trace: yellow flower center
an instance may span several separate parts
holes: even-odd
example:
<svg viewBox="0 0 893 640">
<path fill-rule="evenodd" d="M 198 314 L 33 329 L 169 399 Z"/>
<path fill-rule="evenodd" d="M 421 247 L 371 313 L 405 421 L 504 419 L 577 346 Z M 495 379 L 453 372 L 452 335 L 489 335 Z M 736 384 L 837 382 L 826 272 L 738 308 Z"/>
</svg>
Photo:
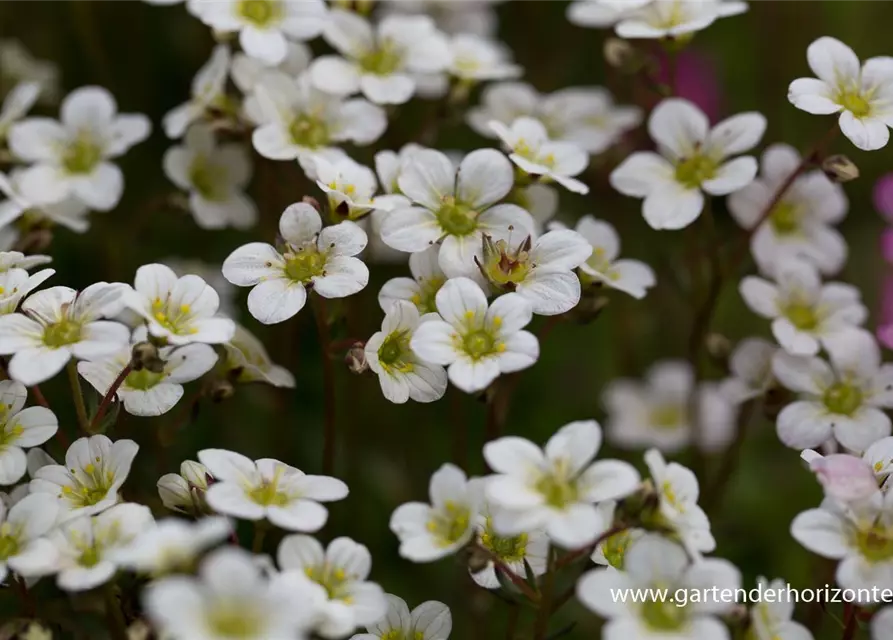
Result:
<svg viewBox="0 0 893 640">
<path fill-rule="evenodd" d="M 676 166 L 675 175 L 675 180 L 688 188 L 698 188 L 705 181 L 711 179 L 715 176 L 717 168 L 717 162 L 711 158 L 696 152 L 691 158 L 684 159 L 680 160 Z"/>
<path fill-rule="evenodd" d="M 391 74 L 401 66 L 403 59 L 401 52 L 397 49 L 391 41 L 384 41 L 376 48 L 362 56 L 358 61 L 361 68 L 366 72 L 372 74 L 385 76 Z"/>
<path fill-rule="evenodd" d="M 51 324 L 45 327 L 43 339 L 45 345 L 52 348 L 57 348 L 78 342 L 81 337 L 81 325 L 68 319 L 64 319 L 56 323 Z"/>
<path fill-rule="evenodd" d="M 226 173 L 221 166 L 213 163 L 206 158 L 198 156 L 194 159 L 189 171 L 189 180 L 194 188 L 206 201 L 219 201 L 225 199 Z"/>
<path fill-rule="evenodd" d="M 832 385 L 824 394 L 823 401 L 826 407 L 831 413 L 850 416 L 854 413 L 861 407 L 863 400 L 863 392 L 857 387 L 843 382 Z"/>
<path fill-rule="evenodd" d="M 422 279 L 418 281 L 420 287 L 420 291 L 412 297 L 411 301 L 413 302 L 421 314 L 423 314 L 437 311 L 436 304 L 436 295 L 445 281 L 445 278 L 439 277 L 431 277 L 433 278 Z"/>
<path fill-rule="evenodd" d="M 239 0 L 236 6 L 236 13 L 250 23 L 258 27 L 265 27 L 279 21 L 282 16 L 283 10 L 281 0 Z"/>
<path fill-rule="evenodd" d="M 321 119 L 310 114 L 299 114 L 291 124 L 289 128 L 289 132 L 295 145 L 311 149 L 316 149 L 327 145 L 330 141 L 330 135 L 327 124 Z"/>
<path fill-rule="evenodd" d="M 799 230 L 802 212 L 801 208 L 792 203 L 783 201 L 773 208 L 769 216 L 769 221 L 777 235 L 789 235 L 793 234 Z"/>
<path fill-rule="evenodd" d="M 470 511 L 466 505 L 456 503 L 452 501 L 447 501 L 442 510 L 432 513 L 431 517 L 427 523 L 427 528 L 440 546 L 447 547 L 459 541 L 467 532 L 470 525 Z"/>
<path fill-rule="evenodd" d="M 862 555 L 870 561 L 875 562 L 887 561 L 893 557 L 893 531 L 889 530 L 878 522 L 869 528 L 856 530 L 855 541 Z"/>
<path fill-rule="evenodd" d="M 791 303 L 784 309 L 785 315 L 792 324 L 797 328 L 804 331 L 812 331 L 817 327 L 820 320 L 816 313 L 815 309 L 812 305 L 800 303 Z"/>
<path fill-rule="evenodd" d="M 523 533 L 517 536 L 509 537 L 502 537 L 493 532 L 490 520 L 488 517 L 485 529 L 480 535 L 480 541 L 482 546 L 489 550 L 502 561 L 506 563 L 511 563 L 522 562 L 526 556 L 528 540 L 528 535 Z"/>
<path fill-rule="evenodd" d="M 66 171 L 71 174 L 86 174 L 91 172 L 102 159 L 103 155 L 103 150 L 101 146 L 95 143 L 92 133 L 84 132 L 77 136 L 75 140 L 70 143 L 63 154 L 62 163 Z"/>
<path fill-rule="evenodd" d="M 389 373 L 393 371 L 405 373 L 413 371 L 414 367 L 412 360 L 412 352 L 409 346 L 411 335 L 408 331 L 394 331 L 383 342 L 378 351 L 379 362 L 383 369 Z"/>
<path fill-rule="evenodd" d="M 315 243 L 307 243 L 301 247 L 285 254 L 286 261 L 285 272 L 288 277 L 296 282 L 309 283 L 313 277 L 325 275 L 325 268 L 327 257 L 325 253 L 319 251 Z"/>
<path fill-rule="evenodd" d="M 867 116 L 871 113 L 871 105 L 868 99 L 858 90 L 849 90 L 841 92 L 838 96 L 837 102 L 847 110 L 851 112 L 855 117 L 860 118 Z"/>
<path fill-rule="evenodd" d="M 439 224 L 446 234 L 457 236 L 464 236 L 469 235 L 477 229 L 477 220 L 478 212 L 470 207 L 458 201 L 453 196 L 444 196 L 442 200 L 441 206 L 435 214 Z"/>
<path fill-rule="evenodd" d="M 69 469 L 71 480 L 71 484 L 62 487 L 60 498 L 67 499 L 76 508 L 91 506 L 97 504 L 106 498 L 115 480 L 114 472 L 110 470 L 105 470 L 102 458 L 96 457 L 94 463 L 87 464 L 83 469 L 79 470 L 73 468 Z"/>
</svg>

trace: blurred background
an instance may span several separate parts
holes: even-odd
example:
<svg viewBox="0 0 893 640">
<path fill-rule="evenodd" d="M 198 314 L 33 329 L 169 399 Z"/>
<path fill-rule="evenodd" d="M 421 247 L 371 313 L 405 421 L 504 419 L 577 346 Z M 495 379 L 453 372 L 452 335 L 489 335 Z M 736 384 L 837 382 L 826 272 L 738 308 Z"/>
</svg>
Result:
<svg viewBox="0 0 893 640">
<path fill-rule="evenodd" d="M 233 249 L 252 240 L 272 241 L 282 208 L 306 195 L 321 196 L 296 165 L 255 158 L 255 170 L 250 192 L 260 206 L 260 224 L 249 232 L 199 230 L 188 213 L 168 205 L 174 188 L 161 171 L 161 157 L 170 144 L 159 127 L 163 113 L 187 99 L 191 80 L 214 46 L 209 29 L 179 6 L 157 7 L 140 2 L 32 1 L 0 1 L 0 38 L 18 38 L 35 57 L 54 61 L 61 69 L 62 94 L 89 83 L 105 86 L 115 95 L 121 111 L 146 113 L 156 125 L 150 140 L 135 147 L 119 162 L 127 180 L 123 200 L 113 212 L 92 214 L 91 230 L 84 236 L 56 229 L 50 249 L 57 273 L 50 283 L 81 287 L 99 280 L 131 282 L 138 265 L 180 257 L 218 266 Z M 351 497 L 331 506 L 331 519 L 320 537 L 350 536 L 370 547 L 374 559 L 372 579 L 413 606 L 432 598 L 452 606 L 456 640 L 503 638 L 508 605 L 472 584 L 460 560 L 453 558 L 429 565 L 414 565 L 397 557 L 397 538 L 387 529 L 391 511 L 406 500 L 427 500 L 427 479 L 443 462 L 454 461 L 474 475 L 485 471 L 480 449 L 485 439 L 486 402 L 451 388 L 435 405 L 392 405 L 383 399 L 375 375 L 354 376 L 341 365 L 342 352 L 334 354 L 336 372 L 337 474 L 350 484 Z M 569 420 L 605 417 L 600 395 L 607 381 L 619 376 L 639 377 L 657 359 L 686 356 L 693 315 L 692 302 L 672 284 L 687 279 L 686 252 L 703 228 L 699 224 L 680 232 L 654 232 L 641 220 L 639 201 L 619 196 L 607 184 L 607 174 L 632 148 L 649 145 L 641 127 L 619 147 L 594 160 L 583 177 L 593 190 L 585 197 L 562 191 L 559 218 L 571 222 L 588 212 L 617 226 L 626 256 L 647 261 L 657 271 L 658 285 L 643 301 L 608 292 L 609 305 L 592 322 L 561 321 L 542 337 L 542 357 L 535 366 L 507 381 L 515 387 L 504 413 L 503 431 L 541 442 Z M 753 2 L 747 14 L 722 20 L 697 35 L 679 57 L 678 93 L 699 103 L 714 121 L 743 110 L 759 110 L 770 122 L 762 147 L 782 140 L 804 150 L 826 131 L 830 121 L 794 109 L 785 98 L 789 81 L 808 74 L 805 47 L 818 36 L 832 35 L 851 45 L 862 58 L 893 53 L 889 33 L 893 5 L 884 1 L 770 2 Z M 264 328 L 246 312 L 243 290 L 237 292 L 238 319 L 263 340 L 275 361 L 293 371 L 298 383 L 293 391 L 255 385 L 238 387 L 233 398 L 217 405 L 203 398 L 192 421 L 187 400 L 200 386 L 193 382 L 181 404 L 161 419 L 139 419 L 122 413 L 114 437 L 133 437 L 142 446 L 124 496 L 151 504 L 157 516 L 165 515 L 154 487 L 157 478 L 208 445 L 233 449 L 252 457 L 276 457 L 309 473 L 321 473 L 323 406 L 321 352 L 310 308 L 284 324 Z M 792 517 L 822 500 L 820 488 L 794 452 L 779 444 L 771 421 L 763 420 L 753 429 L 743 449 L 741 462 L 722 500 L 710 510 L 717 552 L 740 567 L 749 589 L 758 575 L 783 578 L 796 587 L 820 587 L 833 575 L 826 564 L 795 543 L 788 532 Z M 617 74 L 603 61 L 603 42 L 611 33 L 575 27 L 565 18 L 566 1 L 509 1 L 496 6 L 500 36 L 526 71 L 523 79 L 545 92 L 576 85 L 607 85 L 619 101 L 650 107 L 657 98 L 629 77 Z M 831 150 L 847 154 L 861 169 L 861 178 L 845 186 L 851 209 L 841 228 L 850 245 L 850 260 L 838 279 L 858 284 L 872 313 L 871 328 L 879 321 L 888 269 L 878 248 L 885 222 L 874 203 L 875 182 L 893 168 L 893 146 L 873 153 L 860 152 L 840 136 Z M 400 265 L 371 265 L 372 281 L 363 292 L 330 307 L 335 340 L 368 339 L 383 318 L 375 297 L 383 281 L 408 272 Z M 355 160 L 371 166 L 373 150 L 394 149 L 417 139 L 438 104 L 417 99 L 401 108 L 382 140 L 371 147 L 347 150 Z M 745 309 L 734 278 L 725 281 L 712 329 L 734 341 L 750 335 L 768 335 L 768 324 Z M 495 144 L 472 133 L 457 112 L 441 118 L 432 147 L 466 151 Z M 565 638 L 597 638 L 598 620 L 571 600 L 552 623 L 556 631 L 577 620 Z M 63 375 L 42 389 L 70 437 L 78 431 Z M 828 612 L 803 604 L 796 615 L 803 622 L 821 617 L 818 637 L 839 638 L 841 605 L 831 605 Z M 40 586 L 61 618 L 91 605 L 68 600 L 49 585 Z M 716 213 L 718 233 L 726 240 L 742 233 L 720 205 Z M 159 442 L 161 426 L 185 423 L 170 447 Z M 607 446 L 600 455 L 627 458 L 642 468 L 640 452 L 620 452 Z M 76 620 L 85 637 L 94 637 L 88 612 Z M 56 107 L 38 107 L 37 113 L 56 116 Z M 48 449 L 58 460 L 63 453 L 54 441 Z M 529 629 L 533 618 L 525 612 L 520 629 Z M 317 54 L 326 48 L 319 38 L 311 44 Z M 714 459 L 702 486 L 717 472 Z M 542 331 L 545 319 L 537 317 L 532 329 Z M 275 537 L 267 539 L 267 552 L 275 550 Z M 718 363 L 710 375 L 724 377 Z M 14 600 L 3 596 L 4 612 Z"/>
</svg>

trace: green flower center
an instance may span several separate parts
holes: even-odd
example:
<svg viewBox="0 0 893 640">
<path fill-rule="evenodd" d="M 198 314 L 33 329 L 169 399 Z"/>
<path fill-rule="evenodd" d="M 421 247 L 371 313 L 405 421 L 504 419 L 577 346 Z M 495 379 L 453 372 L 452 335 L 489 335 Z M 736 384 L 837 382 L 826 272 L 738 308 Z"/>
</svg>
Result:
<svg viewBox="0 0 893 640">
<path fill-rule="evenodd" d="M 856 532 L 856 543 L 862 555 L 869 560 L 875 562 L 888 560 L 893 557 L 893 533 L 880 525 L 876 525 L 866 531 L 861 529 Z"/>
<path fill-rule="evenodd" d="M 869 115 L 871 111 L 871 106 L 868 100 L 859 90 L 853 91 L 844 91 L 838 95 L 838 103 L 853 114 L 856 118 L 861 118 Z"/>
<path fill-rule="evenodd" d="M 250 23 L 258 27 L 266 27 L 279 20 L 283 12 L 280 0 L 239 0 L 236 6 L 236 13 Z"/>
<path fill-rule="evenodd" d="M 826 390 L 823 400 L 826 407 L 831 413 L 850 416 L 858 410 L 862 404 L 863 400 L 863 393 L 858 387 L 845 383 L 837 383 Z"/>
<path fill-rule="evenodd" d="M 609 565 L 619 570 L 623 570 L 624 566 L 625 554 L 631 541 L 631 534 L 627 531 L 622 531 L 607 538 L 602 547 L 602 552 Z"/>
<path fill-rule="evenodd" d="M 508 290 L 514 290 L 518 284 L 524 281 L 533 266 L 529 258 L 530 238 L 525 239 L 516 249 L 510 250 L 507 244 L 503 239 L 493 243 L 489 236 L 485 234 L 483 241 L 483 263 L 481 269 L 485 276 L 493 285 Z"/>
<path fill-rule="evenodd" d="M 641 611 L 642 617 L 648 626 L 654 630 L 667 631 L 671 631 L 676 630 L 683 626 L 686 617 L 685 608 L 677 606 L 674 602 L 666 601 L 650 601 L 643 603 Z"/>
<path fill-rule="evenodd" d="M 411 632 L 406 636 L 401 629 L 392 629 L 381 636 L 381 640 L 424 640 L 424 632 L 419 631 Z"/>
<path fill-rule="evenodd" d="M 257 638 L 264 627 L 262 616 L 250 610 L 246 611 L 245 607 L 235 602 L 217 605 L 209 614 L 207 620 L 208 625 L 215 635 L 226 638 L 239 639 L 246 639 Z"/>
<path fill-rule="evenodd" d="M 457 201 L 451 196 L 445 196 L 440 208 L 436 213 L 436 217 L 440 226 L 448 235 L 461 236 L 465 236 L 470 234 L 477 229 L 477 220 L 478 212 L 470 207 Z"/>
<path fill-rule="evenodd" d="M 383 342 L 378 351 L 379 362 L 383 369 L 388 372 L 395 371 L 405 373 L 411 372 L 414 368 L 414 364 L 411 360 L 412 356 L 412 352 L 409 346 L 411 335 L 409 331 L 394 331 Z"/>
<path fill-rule="evenodd" d="M 568 478 L 565 473 L 554 473 L 543 475 L 534 486 L 535 490 L 541 494 L 549 506 L 559 509 L 563 509 L 568 505 L 577 502 L 579 493 L 576 483 Z"/>
<path fill-rule="evenodd" d="M 278 478 L 275 478 L 271 481 L 265 481 L 258 486 L 251 489 L 248 494 L 251 499 L 258 504 L 266 506 L 286 506 L 290 501 L 289 496 L 278 489 Z"/>
<path fill-rule="evenodd" d="M 789 304 L 785 309 L 785 315 L 792 324 L 797 328 L 804 331 L 811 331 L 815 329 L 819 323 L 819 319 L 812 305 L 797 303 Z"/>
<path fill-rule="evenodd" d="M 678 404 L 664 404 L 653 408 L 650 414 L 650 421 L 653 426 L 660 429 L 667 429 L 669 430 L 679 428 L 687 419 L 687 408 Z"/>
<path fill-rule="evenodd" d="M 326 589 L 329 599 L 349 601 L 351 597 L 348 588 L 352 581 L 342 567 L 333 567 L 327 564 L 321 566 L 305 567 L 305 574 L 312 580 Z"/>
<path fill-rule="evenodd" d="M 463 338 L 464 347 L 464 351 L 475 360 L 479 359 L 496 351 L 494 338 L 490 333 L 484 330 L 480 330 L 469 333 Z"/>
<path fill-rule="evenodd" d="M 101 162 L 103 155 L 103 149 L 95 143 L 93 137 L 88 133 L 84 133 L 79 135 L 67 148 L 64 153 L 62 159 L 62 163 L 66 171 L 71 174 L 86 174 L 91 172 Z"/>
<path fill-rule="evenodd" d="M 780 202 L 772 211 L 769 216 L 769 221 L 777 235 L 790 235 L 798 231 L 800 227 L 801 208 L 792 203 L 788 202 Z"/>
<path fill-rule="evenodd" d="M 289 132 L 295 145 L 311 149 L 316 149 L 327 145 L 330 141 L 330 135 L 326 123 L 320 119 L 309 114 L 299 114 L 291 124 L 289 128 Z"/>
<path fill-rule="evenodd" d="M 420 292 L 414 295 L 411 300 L 415 305 L 421 314 L 436 312 L 436 295 L 444 283 L 446 278 L 438 277 L 431 277 L 433 278 L 423 279 L 418 281 Z"/>
<path fill-rule="evenodd" d="M 466 505 L 456 503 L 448 500 L 444 505 L 443 509 L 433 513 L 426 526 L 428 531 L 432 534 L 438 544 L 444 547 L 450 546 L 460 540 L 468 531 L 470 524 L 470 511 Z"/>
<path fill-rule="evenodd" d="M 19 542 L 17 537 L 12 535 L 9 533 L 0 534 L 0 560 L 4 561 L 17 554 L 20 548 Z"/>
<path fill-rule="evenodd" d="M 134 371 L 129 374 L 126 379 L 124 385 L 129 388 L 139 390 L 147 390 L 156 386 L 165 378 L 165 374 L 161 373 L 154 373 L 145 368 L 139 371 Z"/>
<path fill-rule="evenodd" d="M 106 498 L 115 478 L 114 471 L 105 471 L 100 457 L 95 458 L 96 464 L 89 463 L 81 471 L 73 468 L 69 469 L 72 479 L 72 484 L 63 486 L 61 496 L 67 499 L 76 507 L 85 507 L 97 504 Z"/>
<path fill-rule="evenodd" d="M 64 319 L 56 323 L 51 324 L 45 327 L 43 339 L 45 345 L 52 348 L 57 348 L 79 342 L 81 335 L 81 325 L 68 319 Z"/>
<path fill-rule="evenodd" d="M 226 173 L 221 166 L 213 164 L 205 158 L 197 157 L 193 162 L 189 170 L 189 180 L 194 188 L 205 200 L 212 201 L 218 201 L 224 199 L 225 191 Z"/>
<path fill-rule="evenodd" d="M 705 181 L 711 179 L 715 176 L 717 168 L 717 162 L 711 158 L 701 154 L 697 153 L 690 158 L 681 160 L 676 166 L 675 177 L 676 181 L 682 184 L 688 188 L 698 188 Z"/>
<path fill-rule="evenodd" d="M 189 326 L 190 320 L 192 319 L 191 306 L 187 304 L 181 304 L 178 308 L 171 305 L 169 300 L 163 300 L 157 297 L 152 304 L 152 313 L 155 320 L 161 325 L 170 331 L 176 334 L 187 333 L 196 333 L 195 329 Z"/>
<path fill-rule="evenodd" d="M 517 536 L 509 537 L 501 537 L 492 532 L 490 525 L 490 520 L 488 519 L 485 531 L 480 534 L 480 541 L 483 546 L 489 550 L 502 561 L 508 563 L 522 562 L 526 555 L 528 539 L 527 534 L 521 534 Z"/>
<path fill-rule="evenodd" d="M 291 279 L 298 282 L 305 283 L 310 282 L 313 277 L 325 275 L 326 254 L 319 251 L 315 244 L 309 243 L 286 256 L 285 274 Z"/>
<path fill-rule="evenodd" d="M 381 43 L 379 47 L 367 53 L 359 59 L 359 65 L 367 73 L 384 76 L 389 75 L 396 71 L 402 65 L 403 57 L 400 51 L 389 40 Z"/>
<path fill-rule="evenodd" d="M 88 567 L 92 567 L 98 564 L 101 559 L 101 554 L 95 545 L 85 548 L 82 552 L 78 561 L 81 566 Z"/>
</svg>

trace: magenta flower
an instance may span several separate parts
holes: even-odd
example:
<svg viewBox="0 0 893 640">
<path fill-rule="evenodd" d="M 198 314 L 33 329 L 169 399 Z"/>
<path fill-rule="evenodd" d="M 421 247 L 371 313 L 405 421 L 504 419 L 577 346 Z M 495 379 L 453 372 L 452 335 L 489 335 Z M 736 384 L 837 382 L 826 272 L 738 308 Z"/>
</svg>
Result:
<svg viewBox="0 0 893 640">
<path fill-rule="evenodd" d="M 715 122 L 720 118 L 722 102 L 722 93 L 715 63 L 712 57 L 702 52 L 692 49 L 687 49 L 678 53 L 676 57 L 676 65 L 674 94 L 679 97 L 686 98 L 695 104 L 707 115 L 711 122 Z M 664 83 L 669 83 L 668 58 L 664 54 L 660 61 L 661 67 L 657 78 Z"/>
<path fill-rule="evenodd" d="M 877 180 L 874 187 L 873 197 L 875 209 L 889 222 L 893 224 L 893 172 L 886 174 Z M 890 255 L 885 252 L 885 256 Z"/>
</svg>

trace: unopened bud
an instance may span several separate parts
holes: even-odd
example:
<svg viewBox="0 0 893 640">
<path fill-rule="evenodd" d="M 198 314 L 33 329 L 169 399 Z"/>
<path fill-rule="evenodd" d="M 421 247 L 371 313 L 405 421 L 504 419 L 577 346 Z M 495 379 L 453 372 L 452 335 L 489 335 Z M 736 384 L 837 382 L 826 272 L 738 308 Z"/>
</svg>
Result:
<svg viewBox="0 0 893 640">
<path fill-rule="evenodd" d="M 346 353 L 344 361 L 350 372 L 358 375 L 364 373 L 369 367 L 365 353 L 364 343 L 360 342 L 355 342 Z"/>
<path fill-rule="evenodd" d="M 608 65 L 626 74 L 634 74 L 641 70 L 647 63 L 647 59 L 637 47 L 626 40 L 618 38 L 609 38 L 604 42 L 603 53 L 604 57 Z"/>
<path fill-rule="evenodd" d="M 859 169 L 855 163 L 846 156 L 841 154 L 837 154 L 828 157 L 823 161 L 821 167 L 826 176 L 833 181 L 839 183 L 845 183 L 857 179 L 860 174 Z"/>
<path fill-rule="evenodd" d="M 131 366 L 134 371 L 140 371 L 145 369 L 153 373 L 162 373 L 164 370 L 165 362 L 159 357 L 158 348 L 150 342 L 146 341 L 135 344 L 132 348 L 131 353 Z"/>
<path fill-rule="evenodd" d="M 212 382 L 208 393 L 213 403 L 220 403 L 232 397 L 235 393 L 235 388 L 232 383 L 227 380 L 221 379 L 217 379 Z"/>
<path fill-rule="evenodd" d="M 707 351 L 711 358 L 721 363 L 725 363 L 728 359 L 732 351 L 732 343 L 727 337 L 719 333 L 714 332 L 707 335 L 705 341 L 705 346 Z"/>
<path fill-rule="evenodd" d="M 486 569 L 491 559 L 486 550 L 474 545 L 468 546 L 467 565 L 471 573 L 478 573 Z"/>
</svg>

